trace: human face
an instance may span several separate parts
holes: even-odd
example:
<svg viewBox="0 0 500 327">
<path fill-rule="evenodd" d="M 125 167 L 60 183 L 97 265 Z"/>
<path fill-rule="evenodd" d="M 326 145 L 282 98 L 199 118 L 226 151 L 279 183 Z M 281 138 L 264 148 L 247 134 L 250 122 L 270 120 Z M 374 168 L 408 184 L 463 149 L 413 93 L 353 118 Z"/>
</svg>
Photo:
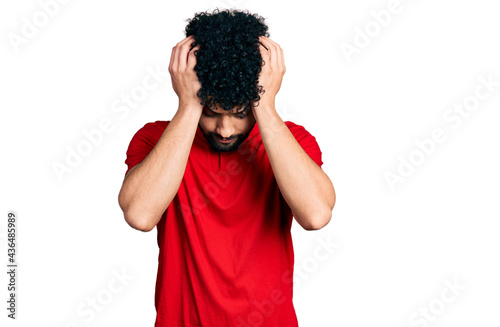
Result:
<svg viewBox="0 0 500 327">
<path fill-rule="evenodd" d="M 238 147 L 248 136 L 255 122 L 255 119 L 251 108 L 247 113 L 236 113 L 237 106 L 231 112 L 221 109 L 218 105 L 214 111 L 205 106 L 199 121 L 199 126 L 203 134 L 212 148 L 213 149 L 218 152 L 226 152 L 235 151 Z"/>
</svg>

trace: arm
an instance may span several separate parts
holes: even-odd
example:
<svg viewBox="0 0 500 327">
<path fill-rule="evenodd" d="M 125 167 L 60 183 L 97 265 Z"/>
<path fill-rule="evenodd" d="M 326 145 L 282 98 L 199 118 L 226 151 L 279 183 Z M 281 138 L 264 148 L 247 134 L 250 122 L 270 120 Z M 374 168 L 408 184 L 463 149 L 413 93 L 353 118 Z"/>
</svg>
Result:
<svg viewBox="0 0 500 327">
<path fill-rule="evenodd" d="M 201 86 L 193 69 L 196 63 L 194 52 L 196 48 L 190 49 L 190 45 L 193 41 L 192 37 L 188 37 L 176 45 L 173 49 L 169 69 L 172 79 L 172 85 L 179 98 L 179 108 L 155 146 L 144 160 L 130 169 L 125 178 L 118 197 L 119 204 L 124 214 L 126 222 L 133 228 L 144 231 L 149 231 L 153 229 L 176 194 L 184 174 L 189 154 L 194 138 L 203 107 L 199 103 L 196 93 Z"/>
<path fill-rule="evenodd" d="M 257 107 L 253 107 L 253 112 L 259 126 L 260 133 L 278 185 L 283 197 L 291 209 L 296 220 L 304 229 L 309 230 L 319 229 L 325 226 L 330 221 L 336 198 L 335 191 L 332 183 L 328 177 L 323 171 L 309 156 L 302 148 L 278 114 L 275 108 L 275 96 L 280 88 L 285 69 L 282 49 L 276 43 L 265 37 L 261 37 L 261 42 L 267 49 L 260 46 L 262 57 L 265 62 L 258 81 L 263 85 L 265 91 Z"/>
</svg>

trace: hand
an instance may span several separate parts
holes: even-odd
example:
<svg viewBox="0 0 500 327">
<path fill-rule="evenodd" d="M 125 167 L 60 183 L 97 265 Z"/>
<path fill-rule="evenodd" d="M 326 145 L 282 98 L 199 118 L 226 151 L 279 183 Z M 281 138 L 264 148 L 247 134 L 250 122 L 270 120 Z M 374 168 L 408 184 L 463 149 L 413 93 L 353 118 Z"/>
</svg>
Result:
<svg viewBox="0 0 500 327">
<path fill-rule="evenodd" d="M 199 106 L 201 110 L 204 107 L 200 105 L 200 99 L 196 94 L 201 87 L 201 83 L 199 82 L 194 68 L 196 64 L 196 57 L 193 52 L 199 48 L 199 44 L 191 50 L 191 47 L 194 41 L 194 37 L 190 35 L 173 47 L 169 66 L 168 70 L 171 76 L 172 86 L 179 99 L 179 106 Z"/>
<path fill-rule="evenodd" d="M 260 36 L 259 40 L 261 44 L 259 47 L 262 58 L 264 61 L 261 72 L 259 76 L 259 84 L 262 85 L 265 91 L 260 100 L 259 103 L 269 104 L 274 106 L 275 97 L 281 86 L 282 80 L 286 70 L 282 48 L 276 43 L 270 39 L 264 36 Z"/>
</svg>

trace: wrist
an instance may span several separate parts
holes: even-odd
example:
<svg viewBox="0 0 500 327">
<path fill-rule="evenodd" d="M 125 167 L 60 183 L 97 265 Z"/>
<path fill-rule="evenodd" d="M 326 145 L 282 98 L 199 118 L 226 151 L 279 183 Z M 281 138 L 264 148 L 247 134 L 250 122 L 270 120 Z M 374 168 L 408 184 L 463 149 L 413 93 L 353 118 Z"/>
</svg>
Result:
<svg viewBox="0 0 500 327">
<path fill-rule="evenodd" d="M 203 110 L 203 106 L 198 103 L 190 102 L 179 102 L 177 113 L 183 114 L 187 114 L 190 116 L 197 117 L 198 120 Z"/>
<path fill-rule="evenodd" d="M 266 92 L 260 96 L 260 100 L 253 103 L 255 104 L 253 105 L 258 104 L 258 107 L 256 108 L 260 108 L 264 106 L 274 106 L 275 104 L 276 94 L 273 95 L 273 94 Z"/>
<path fill-rule="evenodd" d="M 194 111 L 198 110 L 202 111 L 203 107 L 200 103 L 201 101 L 198 97 L 197 99 L 185 100 L 183 100 L 179 99 L 178 106 L 179 110 L 189 110 Z"/>
<path fill-rule="evenodd" d="M 262 115 L 277 114 L 277 112 L 274 101 L 267 101 L 269 100 L 261 101 L 263 100 L 259 101 L 258 105 L 256 107 L 255 105 L 252 107 L 254 116 L 257 118 L 257 116 Z"/>
</svg>

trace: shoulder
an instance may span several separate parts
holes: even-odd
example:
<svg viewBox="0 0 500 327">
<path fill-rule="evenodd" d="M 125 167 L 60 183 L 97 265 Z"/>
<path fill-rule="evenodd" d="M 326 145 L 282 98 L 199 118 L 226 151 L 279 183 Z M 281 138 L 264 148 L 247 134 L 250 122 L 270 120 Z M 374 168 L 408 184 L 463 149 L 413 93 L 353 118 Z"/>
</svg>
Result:
<svg viewBox="0 0 500 327">
<path fill-rule="evenodd" d="M 164 130 L 170 121 L 165 121 L 160 120 L 153 122 L 149 122 L 144 125 L 139 131 L 148 132 L 152 132 L 160 130 Z"/>
<path fill-rule="evenodd" d="M 136 132 L 132 138 L 130 146 L 133 148 L 139 146 L 146 145 L 150 147 L 154 146 L 160 138 L 165 129 L 169 122 L 170 121 L 157 121 L 153 122 L 148 122 Z"/>
<path fill-rule="evenodd" d="M 306 153 L 315 161 L 317 165 L 321 167 L 323 163 L 321 158 L 322 154 L 321 150 L 315 137 L 311 134 L 302 126 L 289 121 L 286 121 L 285 123 L 296 140 Z"/>
<path fill-rule="evenodd" d="M 154 122 L 149 122 L 147 123 L 136 132 L 136 135 L 139 136 L 151 137 L 153 138 L 159 134 L 161 137 L 161 135 L 167 126 L 170 121 L 163 121 L 159 120 Z"/>
<path fill-rule="evenodd" d="M 291 131 L 293 130 L 294 131 L 302 129 L 306 129 L 304 127 L 291 121 L 286 121 L 284 122 Z"/>
<path fill-rule="evenodd" d="M 300 125 L 290 121 L 286 121 L 284 122 L 289 129 L 292 134 L 297 139 L 301 139 L 306 137 L 310 137 L 314 138 L 314 136 L 306 130 L 304 126 Z"/>
</svg>

